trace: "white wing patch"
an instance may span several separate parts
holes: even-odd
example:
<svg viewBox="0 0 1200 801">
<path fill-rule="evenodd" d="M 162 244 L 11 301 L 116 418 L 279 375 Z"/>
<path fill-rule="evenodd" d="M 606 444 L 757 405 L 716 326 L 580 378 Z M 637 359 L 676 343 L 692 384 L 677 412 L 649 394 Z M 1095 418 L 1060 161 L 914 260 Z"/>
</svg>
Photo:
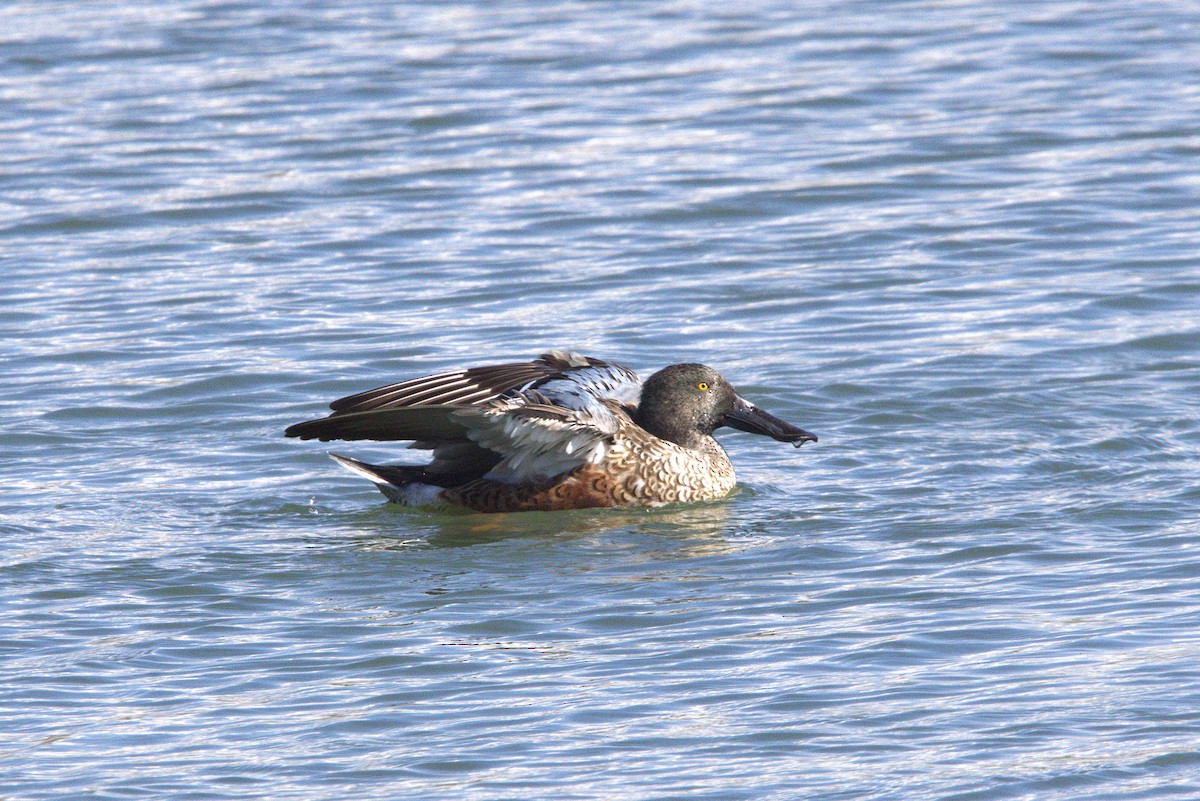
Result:
<svg viewBox="0 0 1200 801">
<path fill-rule="evenodd" d="M 557 405 L 537 391 L 497 399 L 479 407 L 465 408 L 454 414 L 467 428 L 468 437 L 482 447 L 501 455 L 503 460 L 487 474 L 486 478 L 512 483 L 545 481 L 587 463 L 598 464 L 605 459 L 620 424 L 617 411 L 594 399 L 586 410 L 576 410 Z"/>
</svg>

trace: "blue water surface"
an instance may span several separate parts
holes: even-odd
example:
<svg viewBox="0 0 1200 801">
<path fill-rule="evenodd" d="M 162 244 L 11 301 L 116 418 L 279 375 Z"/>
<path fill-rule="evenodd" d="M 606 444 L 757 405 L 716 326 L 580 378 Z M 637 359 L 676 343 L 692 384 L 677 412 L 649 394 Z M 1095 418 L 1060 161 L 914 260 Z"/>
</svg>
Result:
<svg viewBox="0 0 1200 801">
<path fill-rule="evenodd" d="M 0 9 L 0 789 L 3 799 L 711 799 L 998 800 L 1197 799 L 1200 783 L 1200 11 L 1190 3 L 896 2 L 441 3 L 14 0 Z M 533 357 L 563 346 L 643 370 L 700 360 L 721 370 L 750 399 L 822 438 L 801 451 L 734 431 L 721 434 L 741 480 L 731 499 L 688 507 L 493 516 L 402 509 L 282 430 L 344 394 L 439 370 Z M 367 442 L 340 448 L 366 459 L 412 455 Z"/>
</svg>

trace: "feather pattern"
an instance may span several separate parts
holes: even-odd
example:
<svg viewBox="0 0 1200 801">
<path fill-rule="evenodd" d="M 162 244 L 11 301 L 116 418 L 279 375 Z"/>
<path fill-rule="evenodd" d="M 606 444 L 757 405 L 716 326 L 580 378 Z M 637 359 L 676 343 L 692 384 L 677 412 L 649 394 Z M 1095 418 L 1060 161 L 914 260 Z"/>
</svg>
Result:
<svg viewBox="0 0 1200 801">
<path fill-rule="evenodd" d="M 615 401 L 623 405 L 636 407 L 641 389 L 641 382 L 633 372 L 620 365 L 607 365 L 576 369 L 568 375 L 550 378 L 535 384 L 533 388 L 555 405 L 582 412 L 591 412 L 604 415 L 604 401 Z"/>
<path fill-rule="evenodd" d="M 285 435 L 302 439 L 396 441 L 401 440 L 455 441 L 465 439 L 465 432 L 452 416 L 457 407 L 436 405 L 417 407 L 392 407 L 333 414 L 328 417 L 296 424 L 285 430 Z"/>
<path fill-rule="evenodd" d="M 519 393 L 552 382 L 560 382 L 555 391 L 564 393 L 564 397 L 572 396 L 572 384 L 594 385 L 596 392 L 614 391 L 635 402 L 640 381 L 633 372 L 624 367 L 561 350 L 547 352 L 534 361 L 472 368 L 408 380 L 359 393 L 336 400 L 329 405 L 335 413 L 341 414 L 420 405 L 468 405 L 481 404 L 511 392 Z"/>
<path fill-rule="evenodd" d="M 616 415 L 628 416 L 599 401 L 583 410 L 575 410 L 556 404 L 535 390 L 522 393 L 512 393 L 478 408 L 462 409 L 455 416 L 465 427 L 469 438 L 483 448 L 500 454 L 502 458 L 487 474 L 487 478 L 513 483 L 546 481 L 584 464 L 598 464 L 602 462 L 621 424 Z"/>
</svg>

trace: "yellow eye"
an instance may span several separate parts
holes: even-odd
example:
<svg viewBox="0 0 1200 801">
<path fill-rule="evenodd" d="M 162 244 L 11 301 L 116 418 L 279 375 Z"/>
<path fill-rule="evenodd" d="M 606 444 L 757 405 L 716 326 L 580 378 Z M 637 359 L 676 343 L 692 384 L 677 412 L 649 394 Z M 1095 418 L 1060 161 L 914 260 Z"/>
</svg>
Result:
<svg viewBox="0 0 1200 801">
<path fill-rule="evenodd" d="M 697 385 L 698 389 L 705 391 L 709 389 L 709 383 L 701 381 Z"/>
</svg>

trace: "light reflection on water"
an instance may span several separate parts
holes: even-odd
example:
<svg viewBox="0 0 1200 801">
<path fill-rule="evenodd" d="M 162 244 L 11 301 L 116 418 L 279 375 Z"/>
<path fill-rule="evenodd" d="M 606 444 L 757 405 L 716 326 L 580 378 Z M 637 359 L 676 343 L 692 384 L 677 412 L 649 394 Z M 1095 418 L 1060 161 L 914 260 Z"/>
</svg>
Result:
<svg viewBox="0 0 1200 801">
<path fill-rule="evenodd" d="M 376 6 L 350 0 L 322 5 L 16 3 L 2 11 L 0 199 L 0 405 L 7 421 L 0 439 L 5 734 L 1 793 L 18 798 L 235 796 L 269 786 L 273 798 L 375 797 L 736 798 L 1192 798 L 1198 796 L 1195 530 L 1198 374 L 1194 213 L 1197 44 L 1182 6 L 891 4 L 600 7 L 554 4 Z M 283 426 L 320 414 L 327 399 L 399 378 L 533 356 L 548 347 L 572 347 L 646 371 L 675 361 L 709 362 L 756 402 L 822 437 L 800 452 L 738 433 L 722 433 L 742 483 L 735 497 L 690 508 L 489 516 L 399 510 L 328 462 L 320 446 L 282 439 Z M 355 455 L 395 458 L 396 449 L 364 444 Z"/>
</svg>

